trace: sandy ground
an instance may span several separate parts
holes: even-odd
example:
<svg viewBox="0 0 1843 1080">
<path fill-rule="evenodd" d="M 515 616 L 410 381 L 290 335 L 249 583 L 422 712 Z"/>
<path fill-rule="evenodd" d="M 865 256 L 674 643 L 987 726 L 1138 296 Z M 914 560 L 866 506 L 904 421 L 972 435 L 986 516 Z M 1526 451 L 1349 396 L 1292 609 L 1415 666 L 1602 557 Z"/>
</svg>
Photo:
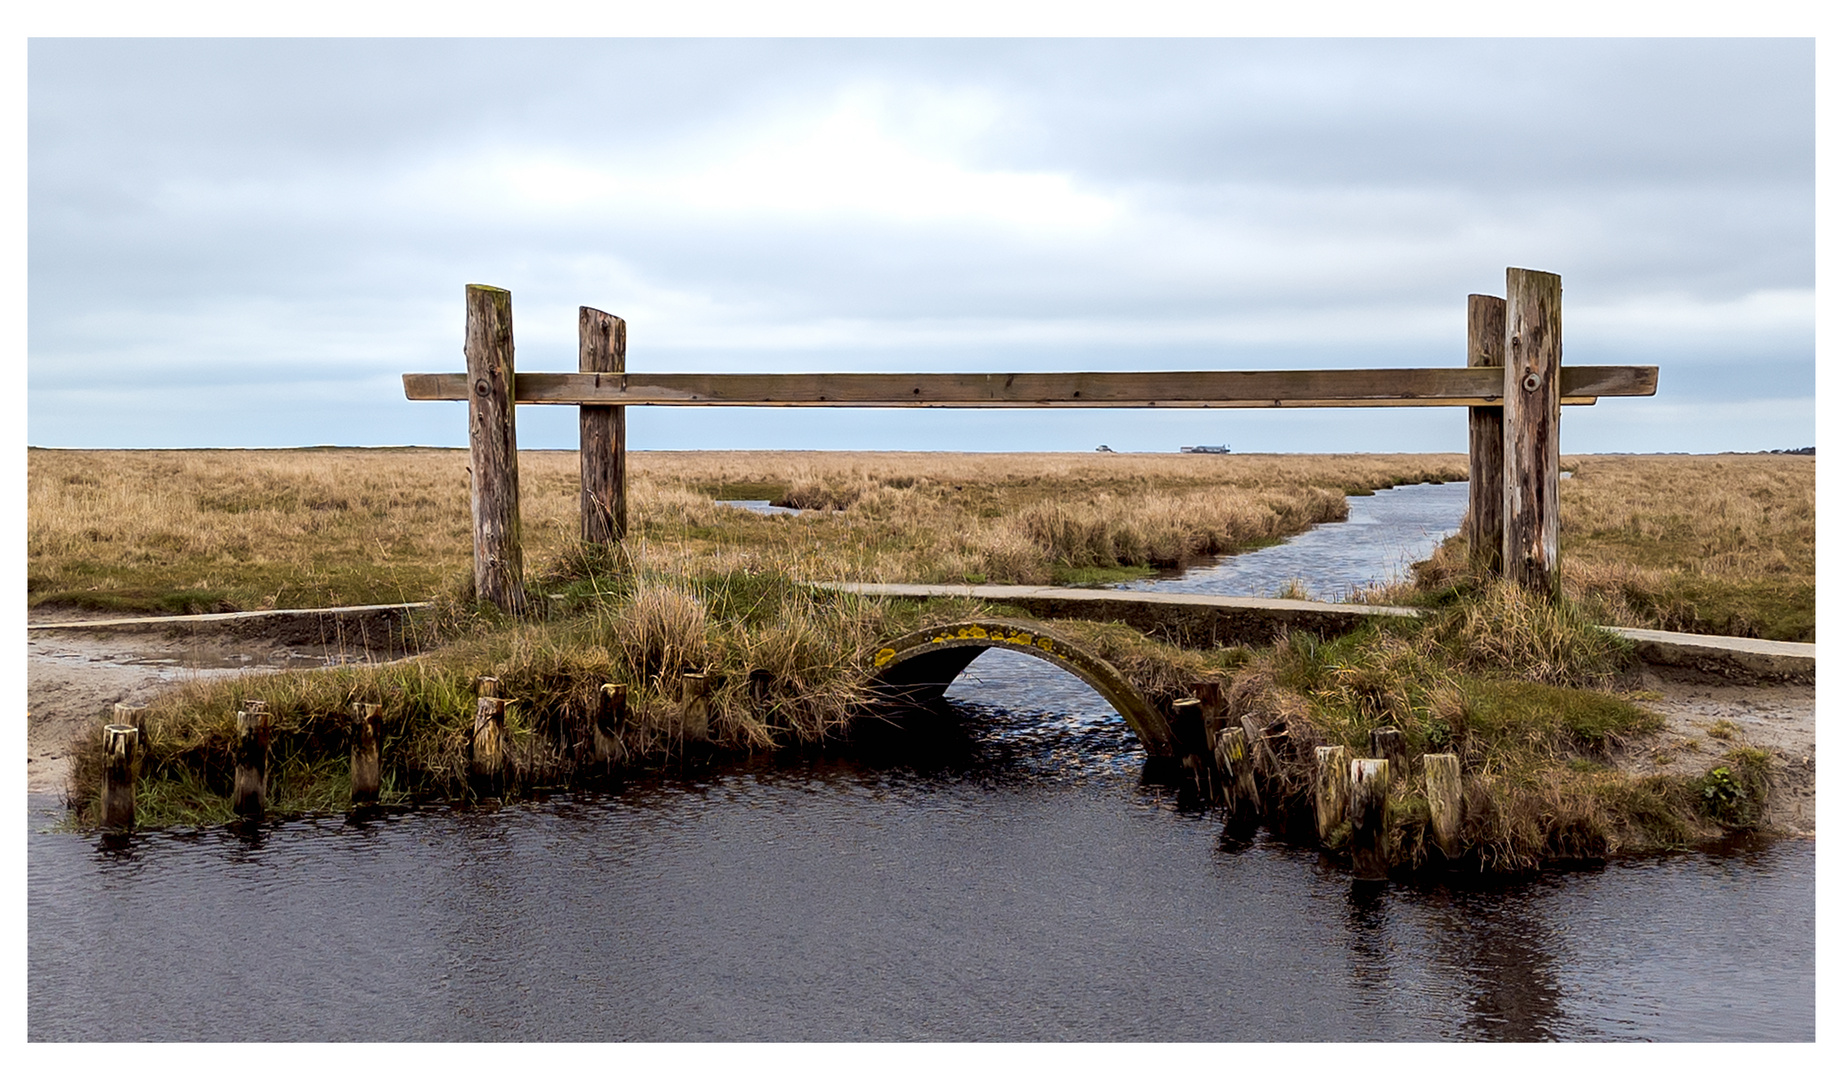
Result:
<svg viewBox="0 0 1843 1080">
<path fill-rule="evenodd" d="M 100 726 L 115 703 L 143 704 L 173 684 L 184 680 L 219 678 L 243 672 L 260 672 L 377 659 L 322 646 L 307 646 L 278 639 L 245 637 L 216 630 L 156 631 L 96 633 L 58 630 L 27 632 L 27 793 L 64 793 L 68 777 L 70 746 L 80 734 Z"/>
<path fill-rule="evenodd" d="M 177 680 L 221 677 L 243 671 L 364 661 L 369 658 L 271 639 L 241 637 L 219 631 L 93 633 L 59 631 L 28 633 L 27 788 L 30 793 L 63 793 L 68 775 L 70 746 L 78 734 L 101 723 L 107 710 L 116 703 L 141 704 Z M 1730 685 L 1666 668 L 1647 669 L 1638 699 L 1667 718 L 1666 731 L 1623 749 L 1616 764 L 1639 773 L 1702 774 L 1735 745 L 1750 744 L 1771 753 L 1775 766 L 1767 824 L 1792 835 L 1815 835 L 1816 785 L 1815 686 L 1790 684 Z"/>
</svg>

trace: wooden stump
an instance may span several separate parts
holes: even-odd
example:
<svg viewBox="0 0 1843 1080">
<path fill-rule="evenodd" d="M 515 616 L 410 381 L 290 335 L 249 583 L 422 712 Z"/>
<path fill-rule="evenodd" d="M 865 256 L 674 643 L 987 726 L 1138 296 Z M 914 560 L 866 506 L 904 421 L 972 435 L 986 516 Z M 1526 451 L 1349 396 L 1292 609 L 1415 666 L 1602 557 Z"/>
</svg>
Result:
<svg viewBox="0 0 1843 1080">
<path fill-rule="evenodd" d="M 593 736 L 596 761 L 604 766 L 612 766 L 624 759 L 626 753 L 622 732 L 626 719 L 627 704 L 625 684 L 606 683 L 599 688 Z"/>
<path fill-rule="evenodd" d="M 137 778 L 139 727 L 127 724 L 109 724 L 103 728 L 104 770 L 101 800 L 101 826 L 106 833 L 121 835 L 133 830 L 136 814 L 135 789 Z"/>
<path fill-rule="evenodd" d="M 246 709 L 237 713 L 237 738 L 235 756 L 233 803 L 234 812 L 240 817 L 249 820 L 260 820 L 264 815 L 268 801 L 267 782 L 268 751 L 271 732 L 271 721 L 265 702 L 251 700 L 245 702 Z"/>
<path fill-rule="evenodd" d="M 470 772 L 478 784 L 490 788 L 498 782 L 504 766 L 504 740 L 506 699 L 482 695 L 477 701 L 470 751 Z M 496 680 L 482 680 L 482 684 L 492 682 L 496 689 Z"/>
<path fill-rule="evenodd" d="M 1244 730 L 1238 727 L 1231 727 L 1220 734 L 1218 757 L 1226 769 L 1225 800 L 1233 817 L 1259 817 L 1262 812 L 1261 798 L 1252 757 Z"/>
<path fill-rule="evenodd" d="M 1206 747 L 1213 749 L 1224 724 L 1225 696 L 1220 681 L 1204 681 L 1190 684 L 1190 695 L 1200 702 L 1203 720 L 1203 742 Z"/>
<path fill-rule="evenodd" d="M 1550 595 L 1559 595 L 1560 578 L 1558 561 L 1560 374 L 1562 356 L 1561 279 L 1552 273 L 1513 268 L 1507 270 L 1505 328 L 1503 574 L 1528 588 Z"/>
<path fill-rule="evenodd" d="M 1372 729 L 1370 734 L 1371 758 L 1386 758 L 1390 763 L 1391 772 L 1395 775 L 1405 777 L 1408 773 L 1408 751 L 1405 737 L 1399 729 L 1392 727 Z"/>
<path fill-rule="evenodd" d="M 1359 880 L 1373 881 L 1386 880 L 1389 867 L 1387 807 L 1390 772 L 1387 758 L 1354 759 L 1349 765 L 1350 791 L 1346 815 L 1352 829 L 1351 842 L 1354 876 Z"/>
<path fill-rule="evenodd" d="M 709 725 L 710 719 L 707 678 L 704 673 L 685 672 L 681 675 L 680 730 L 683 738 L 692 741 L 708 741 L 710 737 Z"/>
<path fill-rule="evenodd" d="M 147 710 L 145 706 L 134 706 L 118 703 L 113 706 L 113 723 L 117 725 L 130 726 L 137 729 L 137 754 L 144 753 L 151 744 L 151 736 L 147 726 L 146 715 Z"/>
<path fill-rule="evenodd" d="M 465 353 L 469 388 L 470 490 L 472 505 L 476 596 L 510 614 L 522 614 L 528 607 L 523 578 L 514 397 L 514 349 L 510 292 L 490 286 L 468 284 Z"/>
<path fill-rule="evenodd" d="M 1349 801 L 1349 781 L 1348 752 L 1344 746 L 1321 746 L 1316 748 L 1317 768 L 1315 795 L 1315 816 L 1319 840 L 1323 843 L 1344 820 Z"/>
<path fill-rule="evenodd" d="M 353 720 L 351 739 L 351 803 L 355 806 L 374 804 L 378 799 L 381 787 L 381 729 L 383 705 L 354 702 L 352 706 Z"/>
<path fill-rule="evenodd" d="M 580 407 L 581 540 L 590 543 L 618 543 L 626 536 L 627 522 L 625 491 L 625 407 L 584 405 Z M 626 329 L 624 320 L 589 307 L 579 308 L 579 372 L 618 374 L 624 372 Z"/>
<path fill-rule="evenodd" d="M 1459 758 L 1453 754 L 1427 754 L 1422 757 L 1426 794 L 1435 842 L 1442 854 L 1450 859 L 1460 855 L 1460 830 L 1463 818 L 1462 784 Z"/>
<path fill-rule="evenodd" d="M 1500 406 L 1470 406 L 1468 425 L 1469 496 L 1464 528 L 1470 560 L 1476 573 L 1495 576 L 1501 571 L 1503 543 L 1504 459 L 1504 409 Z M 1468 296 L 1468 367 L 1504 367 L 1505 301 L 1497 296 L 1474 295 Z"/>
<path fill-rule="evenodd" d="M 1200 752 L 1209 749 L 1204 740 L 1204 717 L 1201 700 L 1193 697 L 1175 699 L 1170 706 L 1170 724 L 1173 735 L 1174 747 L 1181 758 L 1197 756 Z"/>
</svg>

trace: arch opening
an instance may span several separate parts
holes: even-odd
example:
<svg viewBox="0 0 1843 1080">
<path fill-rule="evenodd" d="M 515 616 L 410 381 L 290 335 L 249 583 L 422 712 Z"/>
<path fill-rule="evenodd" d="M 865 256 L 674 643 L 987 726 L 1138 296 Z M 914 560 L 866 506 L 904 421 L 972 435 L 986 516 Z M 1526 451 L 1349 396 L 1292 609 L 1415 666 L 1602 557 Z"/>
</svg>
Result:
<svg viewBox="0 0 1843 1080">
<path fill-rule="evenodd" d="M 900 708 L 932 705 L 973 661 L 990 649 L 1001 649 L 1041 659 L 1078 677 L 1098 692 L 1126 721 L 1152 759 L 1174 757 L 1175 741 L 1169 723 L 1109 662 L 1065 641 L 1052 629 L 1037 623 L 1010 619 L 980 619 L 925 628 L 889 643 L 875 655 L 876 685 L 887 702 Z"/>
</svg>

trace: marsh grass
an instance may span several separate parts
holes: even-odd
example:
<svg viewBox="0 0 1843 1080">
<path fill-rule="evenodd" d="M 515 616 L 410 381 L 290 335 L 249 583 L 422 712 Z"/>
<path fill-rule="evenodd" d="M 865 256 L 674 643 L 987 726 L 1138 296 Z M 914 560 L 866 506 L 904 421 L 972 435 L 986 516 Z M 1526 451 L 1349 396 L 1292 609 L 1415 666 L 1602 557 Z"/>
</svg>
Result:
<svg viewBox="0 0 1843 1080">
<path fill-rule="evenodd" d="M 1462 478 L 1464 459 L 1453 455 L 1242 456 L 656 452 L 630 454 L 630 552 L 652 568 L 694 576 L 771 567 L 810 580 L 890 580 L 1042 583 L 1110 580 L 1269 543 L 1345 512 L 1341 495 L 1409 481 Z M 465 451 L 431 449 L 82 451 L 31 449 L 28 454 L 28 603 L 118 611 L 187 612 L 425 600 L 452 591 L 472 566 Z M 523 534 L 529 575 L 569 584 L 588 580 L 577 540 L 577 458 L 573 452 L 526 451 L 520 455 Z M 715 499 L 767 498 L 828 509 L 796 515 L 761 516 Z"/>
</svg>

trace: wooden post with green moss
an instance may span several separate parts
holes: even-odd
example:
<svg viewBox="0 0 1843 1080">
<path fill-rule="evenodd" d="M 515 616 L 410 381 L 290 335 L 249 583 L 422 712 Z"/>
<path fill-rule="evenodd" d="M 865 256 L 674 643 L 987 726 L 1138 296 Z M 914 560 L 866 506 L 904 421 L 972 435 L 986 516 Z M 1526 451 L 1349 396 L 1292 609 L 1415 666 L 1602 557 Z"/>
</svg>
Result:
<svg viewBox="0 0 1843 1080">
<path fill-rule="evenodd" d="M 244 710 L 238 712 L 233 795 L 233 809 L 238 816 L 247 820 L 261 820 L 268 803 L 267 780 L 268 751 L 271 733 L 271 722 L 266 703 L 258 700 L 247 700 Z"/>
<path fill-rule="evenodd" d="M 1348 753 L 1345 747 L 1338 745 L 1316 747 L 1317 775 L 1315 789 L 1315 820 L 1319 841 L 1324 844 L 1344 821 L 1349 801 L 1349 780 Z"/>
<path fill-rule="evenodd" d="M 1424 754 L 1422 758 L 1426 797 L 1429 805 L 1430 822 L 1436 845 L 1447 858 L 1454 858 L 1460 853 L 1459 843 L 1462 818 L 1462 784 L 1459 758 L 1453 754 Z"/>
<path fill-rule="evenodd" d="M 356 703 L 352 705 L 353 723 L 351 738 L 351 804 L 360 806 L 377 803 L 381 788 L 381 731 L 382 705 L 373 703 Z"/>
<path fill-rule="evenodd" d="M 1468 433 L 1469 493 L 1464 536 L 1471 562 L 1475 572 L 1495 577 L 1501 571 L 1503 543 L 1504 473 L 1504 408 L 1500 406 L 1469 406 Z M 1467 322 L 1467 366 L 1503 368 L 1505 339 L 1505 301 L 1499 297 L 1474 294 L 1468 297 Z"/>
<path fill-rule="evenodd" d="M 1225 776 L 1224 794 L 1231 817 L 1257 817 L 1263 812 L 1253 762 L 1245 731 L 1239 727 L 1230 726 L 1220 734 L 1216 750 L 1217 761 Z"/>
<path fill-rule="evenodd" d="M 579 407 L 579 448 L 581 487 L 580 536 L 585 543 L 606 544 L 619 542 L 626 536 L 627 518 L 625 491 L 625 406 L 583 405 Z M 579 309 L 579 372 L 587 374 L 624 373 L 626 334 L 624 319 L 585 306 Z"/>
<path fill-rule="evenodd" d="M 606 683 L 599 688 L 595 720 L 592 734 L 596 761 L 606 766 L 613 766 L 625 757 L 625 748 L 621 732 L 626 720 L 626 685 Z"/>
<path fill-rule="evenodd" d="M 128 833 L 134 828 L 136 815 L 137 749 L 139 727 L 130 724 L 114 723 L 103 728 L 104 752 L 104 768 L 101 801 L 101 826 L 105 832 L 117 835 Z"/>
<path fill-rule="evenodd" d="M 1350 785 L 1349 800 L 1346 816 L 1351 826 L 1351 845 L 1354 876 L 1359 880 L 1386 880 L 1389 864 L 1387 808 L 1390 779 L 1389 761 L 1383 757 L 1351 760 L 1349 771 Z"/>
<path fill-rule="evenodd" d="M 1505 324 L 1503 574 L 1528 588 L 1550 595 L 1559 595 L 1560 579 L 1558 558 L 1560 381 L 1562 354 L 1562 290 L 1559 275 L 1511 267 L 1507 270 Z"/>
<path fill-rule="evenodd" d="M 510 292 L 490 286 L 468 284 L 465 353 L 469 389 L 470 485 L 473 522 L 475 587 L 477 597 L 510 614 L 522 614 L 527 606 L 523 578 L 514 396 L 514 347 Z"/>
</svg>

